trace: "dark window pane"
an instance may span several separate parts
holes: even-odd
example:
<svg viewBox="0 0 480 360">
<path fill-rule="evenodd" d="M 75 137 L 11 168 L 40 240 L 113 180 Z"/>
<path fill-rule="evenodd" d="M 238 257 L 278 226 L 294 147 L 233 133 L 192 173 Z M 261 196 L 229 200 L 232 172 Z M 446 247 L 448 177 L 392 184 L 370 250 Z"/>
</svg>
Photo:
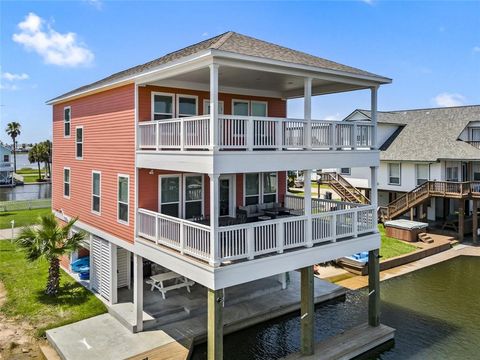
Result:
<svg viewBox="0 0 480 360">
<path fill-rule="evenodd" d="M 271 194 L 269 195 L 264 195 L 264 203 L 276 202 L 276 194 Z"/>
<path fill-rule="evenodd" d="M 77 150 L 76 156 L 80 158 L 83 157 L 83 144 L 79 143 L 77 144 L 76 145 L 76 152 Z"/>
<path fill-rule="evenodd" d="M 76 131 L 76 141 L 78 142 L 82 142 L 83 140 L 83 128 L 77 128 Z"/>
<path fill-rule="evenodd" d="M 124 177 L 120 177 L 119 179 L 118 196 L 118 200 L 125 203 L 128 201 L 128 178 Z"/>
<path fill-rule="evenodd" d="M 185 178 L 185 185 L 186 187 L 185 192 L 186 190 L 185 199 L 186 201 L 197 200 L 201 200 L 202 198 L 202 176 L 189 176 Z"/>
<path fill-rule="evenodd" d="M 65 122 L 64 125 L 64 135 L 66 136 L 70 136 L 70 122 Z"/>
<path fill-rule="evenodd" d="M 70 181 L 70 171 L 68 169 L 64 169 L 64 182 L 65 182 L 69 183 Z"/>
<path fill-rule="evenodd" d="M 100 174 L 98 173 L 93 173 L 93 184 L 92 191 L 94 195 L 100 195 Z"/>
<path fill-rule="evenodd" d="M 178 113 L 184 115 L 197 115 L 196 99 L 194 98 L 190 98 L 180 97 L 179 100 L 179 108 Z"/>
<path fill-rule="evenodd" d="M 277 185 L 277 174 L 274 172 L 270 173 L 264 173 L 263 176 L 263 189 L 264 193 L 270 194 L 271 193 L 276 193 Z"/>
<path fill-rule="evenodd" d="M 118 208 L 118 219 L 127 222 L 128 220 L 128 206 L 127 204 L 119 203 Z"/>
<path fill-rule="evenodd" d="M 251 205 L 258 204 L 259 202 L 259 197 L 257 196 L 249 196 L 245 198 L 245 205 Z"/>
<path fill-rule="evenodd" d="M 64 185 L 64 195 L 66 196 L 70 196 L 70 184 L 66 183 Z"/>
<path fill-rule="evenodd" d="M 249 173 L 245 175 L 245 180 L 246 184 L 245 185 L 246 195 L 257 195 L 259 192 L 259 174 L 257 173 Z"/>
<path fill-rule="evenodd" d="M 187 202 L 185 205 L 185 217 L 186 219 L 190 219 L 194 217 L 197 217 L 202 215 L 202 202 L 200 201 L 196 201 L 194 202 Z"/>
<path fill-rule="evenodd" d="M 154 95 L 154 112 L 157 113 L 167 113 L 171 114 L 172 112 L 172 96 Z"/>
<path fill-rule="evenodd" d="M 234 115 L 247 116 L 249 115 L 249 108 L 248 103 L 244 102 L 234 102 L 233 109 L 233 113 Z"/>
<path fill-rule="evenodd" d="M 179 216 L 179 204 L 177 203 L 173 204 L 162 204 L 161 207 L 161 213 L 163 214 L 172 216 L 177 217 Z"/>
<path fill-rule="evenodd" d="M 96 196 L 93 196 L 93 198 L 92 207 L 93 211 L 100 212 L 100 197 Z"/>
<path fill-rule="evenodd" d="M 251 104 L 252 112 L 251 116 L 259 116 L 266 117 L 267 115 L 267 103 L 253 102 Z"/>
<path fill-rule="evenodd" d="M 167 177 L 161 179 L 161 202 L 164 203 L 178 202 L 179 200 L 179 189 L 180 182 L 179 177 Z"/>
<path fill-rule="evenodd" d="M 64 121 L 69 122 L 70 120 L 70 113 L 71 109 L 69 108 L 65 108 L 64 111 Z"/>
<path fill-rule="evenodd" d="M 166 119 L 170 119 L 174 116 L 171 114 L 164 115 L 160 114 L 155 114 L 154 116 L 154 120 L 161 120 Z"/>
</svg>

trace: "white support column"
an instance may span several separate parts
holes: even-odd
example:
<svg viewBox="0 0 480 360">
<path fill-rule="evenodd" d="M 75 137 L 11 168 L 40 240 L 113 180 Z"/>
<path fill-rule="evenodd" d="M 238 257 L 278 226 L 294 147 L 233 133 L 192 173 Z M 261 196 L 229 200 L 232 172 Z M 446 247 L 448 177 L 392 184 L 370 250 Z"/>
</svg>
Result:
<svg viewBox="0 0 480 360">
<path fill-rule="evenodd" d="M 219 223 L 219 174 L 209 174 L 210 182 L 210 225 L 211 229 L 210 242 L 210 249 L 211 253 L 209 262 L 211 266 L 215 266 L 216 267 L 220 265 L 219 256 L 219 247 L 217 243 L 217 238 Z"/>
<path fill-rule="evenodd" d="M 219 65 L 214 63 L 209 65 L 210 71 L 210 146 L 211 150 L 215 150 L 218 143 L 218 73 Z"/>
<path fill-rule="evenodd" d="M 378 224 L 378 214 L 376 210 L 378 209 L 378 167 L 370 167 L 371 174 L 370 179 L 371 177 L 371 182 L 370 186 L 371 188 L 370 197 L 370 201 L 371 205 L 373 205 L 375 210 L 374 213 L 374 224 Z M 379 228 L 375 227 L 376 231 Z"/>
<path fill-rule="evenodd" d="M 304 176 L 304 213 L 307 217 L 305 232 L 306 247 L 313 247 L 312 232 L 312 206 L 311 183 L 311 170 L 303 170 Z"/>
<path fill-rule="evenodd" d="M 115 304 L 118 302 L 117 297 L 118 293 L 117 280 L 118 276 L 117 261 L 117 246 L 114 244 L 110 242 L 109 244 L 110 248 L 110 258 L 111 262 L 110 275 L 111 273 L 110 280 L 110 304 Z"/>
<path fill-rule="evenodd" d="M 311 113 L 311 107 L 312 85 L 312 78 L 305 78 L 304 81 L 304 118 L 307 124 L 304 135 L 305 135 L 305 147 L 310 150 L 312 146 Z"/>
<path fill-rule="evenodd" d="M 374 149 L 378 149 L 377 138 L 377 99 L 378 87 L 372 87 L 371 90 L 371 122 L 373 126 L 372 135 L 372 144 Z"/>
<path fill-rule="evenodd" d="M 90 291 L 91 290 L 93 289 L 93 278 L 95 275 L 93 259 L 93 235 L 91 234 L 89 234 L 89 247 L 90 267 L 90 279 L 88 287 Z"/>
<path fill-rule="evenodd" d="M 134 280 L 133 301 L 134 305 L 135 317 L 136 332 L 140 332 L 143 331 L 143 259 L 141 256 L 134 254 Z"/>
</svg>

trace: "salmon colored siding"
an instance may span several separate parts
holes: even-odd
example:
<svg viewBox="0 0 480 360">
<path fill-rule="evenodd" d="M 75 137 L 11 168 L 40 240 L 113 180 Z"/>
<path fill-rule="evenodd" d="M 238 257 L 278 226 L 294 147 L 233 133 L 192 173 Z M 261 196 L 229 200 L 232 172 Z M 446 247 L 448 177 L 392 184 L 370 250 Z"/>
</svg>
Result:
<svg viewBox="0 0 480 360">
<path fill-rule="evenodd" d="M 138 200 L 138 207 L 158 212 L 159 211 L 158 207 L 159 185 L 158 183 L 159 175 L 171 175 L 169 174 L 183 175 L 184 173 L 169 171 L 157 170 L 153 170 L 151 175 L 149 169 L 139 169 L 138 178 L 139 187 Z M 244 206 L 243 189 L 243 181 L 244 177 L 242 173 L 236 174 L 236 206 Z M 204 215 L 210 215 L 210 189 L 209 176 L 204 174 Z M 278 172 L 278 202 L 284 202 L 285 192 L 286 194 L 286 172 Z"/>
<path fill-rule="evenodd" d="M 53 105 L 53 181 L 52 204 L 53 209 L 58 210 L 63 209 L 66 215 L 79 217 L 81 221 L 130 242 L 134 240 L 135 138 L 134 85 L 131 84 L 59 104 Z M 129 225 L 121 224 L 117 221 L 117 174 L 129 175 Z M 101 171 L 101 215 L 91 213 L 92 177 L 92 170 Z M 83 126 L 84 141 L 83 150 L 83 160 L 75 160 L 75 126 Z M 71 105 L 71 135 L 68 139 L 63 136 L 63 108 Z M 69 167 L 71 171 L 70 200 L 63 197 L 63 167 Z"/>
<path fill-rule="evenodd" d="M 198 96 L 198 114 L 200 115 L 205 113 L 203 106 L 204 100 L 209 98 L 209 91 L 199 91 L 184 89 L 173 88 L 154 86 L 145 86 L 138 89 L 139 99 L 138 105 L 139 107 L 139 121 L 151 121 L 151 92 L 153 91 L 158 92 Z M 224 114 L 231 114 L 232 108 L 232 100 L 235 99 L 251 100 L 264 101 L 268 102 L 268 116 L 273 117 L 286 117 L 286 101 L 278 98 L 272 98 L 219 93 L 219 101 L 224 101 Z"/>
</svg>

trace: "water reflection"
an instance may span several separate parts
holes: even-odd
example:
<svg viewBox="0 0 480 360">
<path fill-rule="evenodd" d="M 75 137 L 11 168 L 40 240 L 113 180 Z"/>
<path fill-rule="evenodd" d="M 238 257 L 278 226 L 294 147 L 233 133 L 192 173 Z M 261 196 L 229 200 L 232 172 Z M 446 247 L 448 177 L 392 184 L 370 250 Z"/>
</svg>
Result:
<svg viewBox="0 0 480 360">
<path fill-rule="evenodd" d="M 51 184 L 33 184 L 29 185 L 18 186 L 11 188 L 0 188 L 0 201 L 28 200 L 42 199 L 46 199 L 51 198 Z"/>
<path fill-rule="evenodd" d="M 478 276 L 480 269 L 480 258 L 461 257 L 396 278 L 382 282 L 382 323 L 397 329 L 394 347 L 378 355 L 361 357 L 363 358 L 388 360 L 405 359 L 434 359 L 438 360 L 457 359 L 479 359 L 480 319 L 480 290 Z M 234 360 L 259 359 L 279 359 L 293 352 L 299 351 L 300 329 L 299 313 L 293 314 L 226 336 L 224 343 L 225 358 Z M 334 301 L 317 307 L 315 320 L 316 328 L 315 341 L 320 341 L 354 326 L 367 321 L 367 295 L 365 291 L 347 292 L 345 301 Z M 196 346 L 192 359 L 197 360 L 206 359 L 206 345 Z"/>
</svg>

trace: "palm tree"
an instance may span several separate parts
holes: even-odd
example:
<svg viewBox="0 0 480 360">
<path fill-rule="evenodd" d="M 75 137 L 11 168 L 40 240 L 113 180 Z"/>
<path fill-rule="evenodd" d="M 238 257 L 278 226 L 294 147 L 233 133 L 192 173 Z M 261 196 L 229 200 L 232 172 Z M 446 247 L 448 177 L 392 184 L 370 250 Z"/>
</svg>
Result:
<svg viewBox="0 0 480 360">
<path fill-rule="evenodd" d="M 36 161 L 38 168 L 38 179 L 40 182 L 41 178 L 41 170 L 40 165 L 42 161 L 42 154 L 43 150 L 41 144 L 35 144 L 30 150 L 28 154 L 28 159 L 30 163 L 35 163 Z"/>
<path fill-rule="evenodd" d="M 7 124 L 6 132 L 12 139 L 13 145 L 14 165 L 14 171 L 16 174 L 16 139 L 21 133 L 21 125 L 17 122 L 11 122 Z"/>
<path fill-rule="evenodd" d="M 47 141 L 42 142 L 43 146 L 43 150 L 42 159 L 44 161 L 46 174 L 48 174 L 48 176 L 51 180 L 51 168 L 52 148 L 52 144 L 50 140 L 45 140 Z"/>
<path fill-rule="evenodd" d="M 40 226 L 29 226 L 22 228 L 20 234 L 14 241 L 25 253 L 27 260 L 34 261 L 43 258 L 47 260 L 49 264 L 48 279 L 45 292 L 47 295 L 56 296 L 59 290 L 60 274 L 60 257 L 67 255 L 79 249 L 85 236 L 85 232 L 77 232 L 73 233 L 71 230 L 77 219 L 72 219 L 63 227 L 58 224 L 52 212 L 39 218 L 40 222 Z"/>
</svg>

